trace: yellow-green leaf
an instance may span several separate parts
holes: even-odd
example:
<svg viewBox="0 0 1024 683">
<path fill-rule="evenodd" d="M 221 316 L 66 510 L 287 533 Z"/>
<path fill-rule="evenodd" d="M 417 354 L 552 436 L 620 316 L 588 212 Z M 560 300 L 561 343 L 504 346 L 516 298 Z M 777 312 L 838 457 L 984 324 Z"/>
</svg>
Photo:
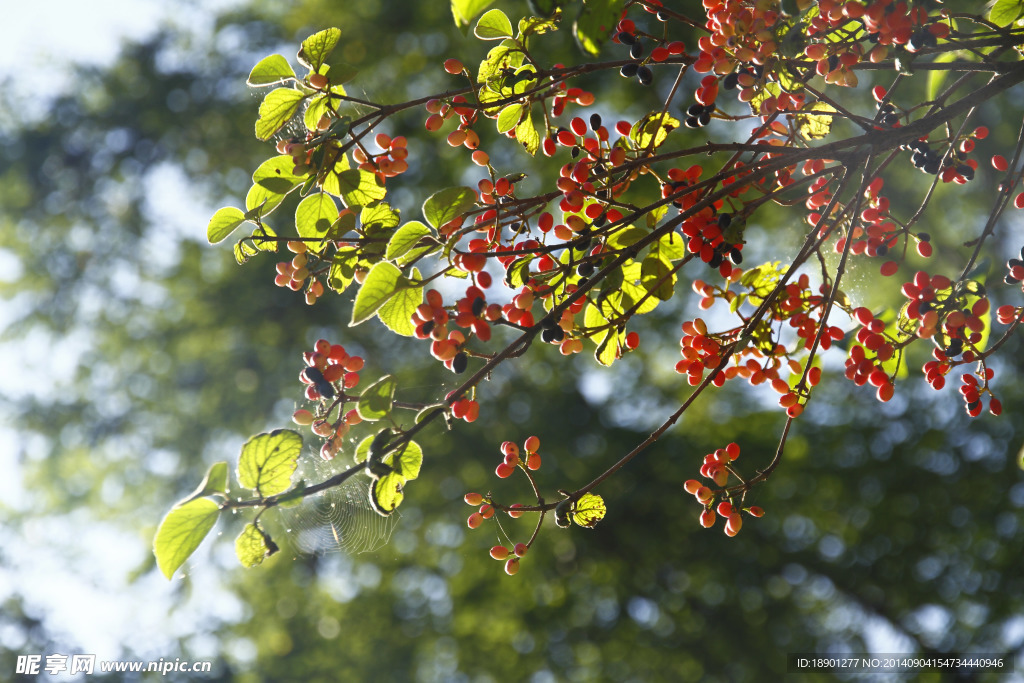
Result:
<svg viewBox="0 0 1024 683">
<path fill-rule="evenodd" d="M 243 445 L 238 465 L 238 481 L 242 486 L 256 491 L 263 496 L 275 495 L 288 489 L 297 464 L 297 459 L 301 451 L 303 440 L 298 432 L 291 430 L 276 430 L 269 433 L 263 433 L 252 437 Z"/>
<path fill-rule="evenodd" d="M 423 303 L 423 287 L 410 287 L 400 290 L 377 311 L 378 318 L 390 329 L 397 334 L 409 337 L 414 336 L 416 327 L 412 322 L 412 316 L 417 307 Z M 419 280 L 421 276 L 418 270 L 414 268 L 412 275 L 413 280 Z"/>
<path fill-rule="evenodd" d="M 471 21 L 488 6 L 492 4 L 493 0 L 451 0 L 451 9 L 456 26 L 465 33 Z"/>
<path fill-rule="evenodd" d="M 276 546 L 269 546 L 263 532 L 253 524 L 247 524 L 235 541 L 235 547 L 236 555 L 242 565 L 248 569 L 262 564 L 263 560 L 277 550 Z"/>
<path fill-rule="evenodd" d="M 386 261 L 375 264 L 368 274 L 358 292 L 353 306 L 352 319 L 349 325 L 354 326 L 359 324 L 370 318 L 403 286 L 401 272 L 397 267 Z"/>
<path fill-rule="evenodd" d="M 218 505 L 208 498 L 200 498 L 171 509 L 161 522 L 154 539 L 154 552 L 158 566 L 166 578 L 170 579 L 175 571 L 189 558 L 216 523 L 220 510 Z"/>
<path fill-rule="evenodd" d="M 391 472 L 370 483 L 370 502 L 375 511 L 382 516 L 388 516 L 394 512 L 404 499 L 403 487 L 405 483 L 405 477 L 395 472 Z"/>
<path fill-rule="evenodd" d="M 394 394 L 397 384 L 392 376 L 388 375 L 383 377 L 373 384 L 365 388 L 361 394 L 356 407 L 359 415 L 364 421 L 377 421 L 387 416 L 391 410 Z"/>
<path fill-rule="evenodd" d="M 391 453 L 385 456 L 382 461 L 407 480 L 412 480 L 417 478 L 420 472 L 423 458 L 422 448 L 414 441 L 410 440 Z"/>
<path fill-rule="evenodd" d="M 573 507 L 572 519 L 578 525 L 585 528 L 593 528 L 606 516 L 606 507 L 602 497 L 598 495 L 588 493 L 581 497 Z"/>
<path fill-rule="evenodd" d="M 540 145 L 540 136 L 532 120 L 532 111 L 527 107 L 525 116 L 515 129 L 517 140 L 531 156 L 536 155 Z"/>
<path fill-rule="evenodd" d="M 833 118 L 831 114 L 836 113 L 836 109 L 830 105 L 823 102 L 815 102 L 804 106 L 801 112 L 796 117 L 797 130 L 802 137 L 807 140 L 819 139 L 827 136 L 832 126 Z M 812 112 L 823 112 L 818 115 Z"/>
<path fill-rule="evenodd" d="M 176 506 L 180 506 L 197 499 L 216 494 L 225 494 L 227 490 L 228 472 L 228 463 L 224 461 L 220 461 L 210 466 L 205 475 L 202 481 L 193 493 L 177 503 Z"/>
<path fill-rule="evenodd" d="M 523 113 L 524 105 L 520 103 L 513 103 L 503 108 L 500 113 L 497 120 L 497 130 L 500 134 L 504 134 L 518 126 Z"/>
<path fill-rule="evenodd" d="M 302 101 L 306 96 L 300 91 L 289 88 L 279 88 L 269 92 L 262 102 L 259 109 L 259 117 L 255 125 L 255 133 L 257 138 L 261 140 L 268 140 L 283 127 L 287 124 L 297 111 Z"/>
<path fill-rule="evenodd" d="M 276 84 L 295 77 L 295 73 L 285 57 L 277 53 L 264 58 L 254 66 L 247 80 L 249 86 L 263 86 Z"/>
<path fill-rule="evenodd" d="M 297 233 L 300 237 L 309 238 L 321 238 L 325 237 L 338 217 L 338 209 L 332 197 L 325 193 L 317 193 L 308 196 L 302 200 L 296 208 L 295 223 Z M 324 242 L 307 242 L 310 249 L 315 252 L 320 252 L 324 246 Z"/>
<path fill-rule="evenodd" d="M 663 143 L 670 132 L 680 126 L 680 120 L 658 111 L 647 115 L 633 126 L 629 136 L 639 149 L 655 149 Z"/>
<path fill-rule="evenodd" d="M 356 205 L 363 206 L 382 199 L 386 196 L 386 189 L 374 173 L 359 169 L 350 169 L 338 174 L 338 188 L 345 205 L 349 207 Z"/>
<path fill-rule="evenodd" d="M 326 60 L 337 44 L 341 36 L 340 29 L 333 27 L 311 35 L 304 41 L 298 54 L 298 60 L 314 72 L 319 71 L 320 67 Z"/>
<path fill-rule="evenodd" d="M 435 228 L 439 228 L 453 219 L 474 207 L 476 203 L 476 193 L 468 187 L 450 187 L 435 193 L 424 202 L 422 209 L 425 217 L 429 224 Z"/>
<path fill-rule="evenodd" d="M 245 221 L 245 214 L 240 209 L 233 207 L 225 207 L 218 210 L 211 219 L 209 223 L 207 232 L 208 240 L 211 244 L 219 242 L 223 240 L 240 225 Z"/>
<path fill-rule="evenodd" d="M 616 27 L 623 4 L 622 0 L 587 0 L 581 4 L 579 15 L 574 24 L 573 30 L 578 46 L 588 55 L 593 57 L 598 55 L 602 47 Z"/>
<path fill-rule="evenodd" d="M 492 9 L 480 17 L 474 30 L 474 34 L 479 38 L 483 40 L 499 40 L 513 37 L 513 28 L 511 22 L 505 13 L 498 9 Z"/>
</svg>

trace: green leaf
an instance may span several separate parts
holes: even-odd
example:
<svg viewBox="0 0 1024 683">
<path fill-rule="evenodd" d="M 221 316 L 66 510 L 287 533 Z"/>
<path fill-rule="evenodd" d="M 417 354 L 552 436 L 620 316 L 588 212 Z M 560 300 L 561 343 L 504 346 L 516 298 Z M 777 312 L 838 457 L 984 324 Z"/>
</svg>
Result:
<svg viewBox="0 0 1024 683">
<path fill-rule="evenodd" d="M 455 24 L 465 35 L 471 21 L 488 6 L 492 4 L 493 0 L 451 0 L 451 8 Z"/>
<path fill-rule="evenodd" d="M 520 19 L 518 23 L 518 32 L 517 39 L 521 40 L 532 35 L 539 35 L 558 30 L 558 23 L 561 18 L 560 5 L 562 4 L 561 0 L 543 0 L 539 3 L 534 0 L 530 0 L 531 12 L 538 15 Z"/>
<path fill-rule="evenodd" d="M 997 2 L 993 5 L 988 17 L 989 21 L 998 26 L 1007 26 L 1013 22 L 1024 13 L 1024 0 L 997 0 Z"/>
<path fill-rule="evenodd" d="M 397 334 L 409 337 L 414 336 L 416 329 L 411 320 L 413 313 L 419 305 L 423 303 L 423 287 L 411 287 L 401 290 L 381 307 L 377 312 L 378 318 L 390 329 Z M 412 279 L 419 280 L 421 276 L 417 269 L 413 269 Z"/>
<path fill-rule="evenodd" d="M 673 296 L 676 277 L 670 265 L 653 254 L 643 260 L 641 264 L 641 281 L 643 288 L 652 293 L 660 300 L 667 301 Z"/>
<path fill-rule="evenodd" d="M 370 483 L 370 502 L 375 511 L 382 516 L 388 516 L 394 512 L 401 503 L 404 497 L 403 486 L 406 480 L 402 475 L 392 472 Z"/>
<path fill-rule="evenodd" d="M 301 436 L 297 431 L 283 429 L 256 435 L 251 438 L 243 445 L 238 465 L 238 481 L 242 486 L 257 491 L 259 495 L 266 497 L 281 493 L 289 488 L 292 474 L 295 470 L 303 441 Z"/>
<path fill-rule="evenodd" d="M 359 415 L 365 421 L 377 421 L 387 416 L 391 410 L 394 394 L 397 384 L 391 376 L 386 375 L 373 384 L 365 388 L 361 394 L 356 407 Z"/>
<path fill-rule="evenodd" d="M 259 206 L 260 216 L 266 216 L 279 206 L 287 194 L 292 191 L 302 183 L 306 176 L 293 175 L 294 161 L 290 155 L 279 155 L 262 162 L 253 175 L 253 184 L 246 197 L 246 211 L 254 211 Z"/>
<path fill-rule="evenodd" d="M 309 196 L 302 200 L 296 208 L 295 219 L 295 224 L 298 236 L 306 238 L 321 238 L 325 237 L 338 217 L 338 208 L 333 198 L 325 193 L 317 193 Z M 315 252 L 321 252 L 326 244 L 322 242 L 307 242 L 309 249 Z"/>
<path fill-rule="evenodd" d="M 499 40 L 513 37 L 513 29 L 510 19 L 499 9 L 492 9 L 480 17 L 474 30 L 474 34 L 479 38 L 483 40 Z"/>
<path fill-rule="evenodd" d="M 189 558 L 216 523 L 220 510 L 218 504 L 207 498 L 200 498 L 171 509 L 161 522 L 154 539 L 154 552 L 159 568 L 166 578 L 170 579 L 175 571 Z"/>
<path fill-rule="evenodd" d="M 593 57 L 598 55 L 602 47 L 616 27 L 623 4 L 622 0 L 584 0 L 573 28 L 575 38 L 579 47 L 588 55 Z"/>
<path fill-rule="evenodd" d="M 838 110 L 825 102 L 815 102 L 804 106 L 795 118 L 798 132 L 804 139 L 809 140 L 824 138 L 829 134 L 833 120 L 832 114 Z M 811 112 L 822 112 L 822 114 L 815 114 Z"/>
<path fill-rule="evenodd" d="M 247 568 L 251 568 L 262 564 L 263 560 L 277 551 L 277 546 L 272 543 L 268 545 L 268 539 L 258 527 L 251 523 L 246 525 L 235 541 L 235 549 L 236 555 L 243 566 Z"/>
<path fill-rule="evenodd" d="M 276 53 L 264 58 L 254 66 L 247 80 L 249 86 L 265 86 L 280 83 L 286 80 L 295 78 L 295 73 L 285 57 Z"/>
<path fill-rule="evenodd" d="M 373 316 L 377 311 L 383 305 L 403 287 L 403 280 L 400 269 L 388 262 L 381 262 L 374 265 L 367 275 L 355 298 L 350 326 L 356 326 Z"/>
<path fill-rule="evenodd" d="M 530 275 L 529 267 L 534 256 L 525 256 L 515 261 L 509 268 L 506 275 L 505 281 L 511 288 L 518 289 L 524 286 L 529 279 Z"/>
<path fill-rule="evenodd" d="M 353 251 L 336 252 L 333 258 L 327 281 L 328 286 L 337 293 L 342 293 L 351 284 L 354 279 L 355 268 L 358 261 L 358 254 Z"/>
<path fill-rule="evenodd" d="M 304 41 L 298 54 L 298 60 L 314 72 L 318 72 L 321 66 L 326 60 L 337 44 L 341 36 L 340 29 L 333 27 L 311 35 Z"/>
<path fill-rule="evenodd" d="M 532 120 L 532 111 L 527 107 L 526 115 L 516 128 L 516 139 L 531 156 L 535 156 L 540 146 L 540 137 Z"/>
<path fill-rule="evenodd" d="M 572 520 L 578 525 L 585 528 L 594 528 L 606 515 L 606 506 L 601 496 L 588 493 L 583 496 L 577 501 L 573 507 Z"/>
<path fill-rule="evenodd" d="M 208 241 L 212 244 L 222 241 L 232 233 L 241 223 L 245 222 L 245 214 L 240 209 L 233 207 L 224 207 L 215 212 L 208 225 Z"/>
<path fill-rule="evenodd" d="M 620 287 L 622 294 L 622 309 L 626 311 L 642 300 L 642 304 L 636 309 L 635 314 L 642 315 L 654 310 L 659 305 L 659 299 L 655 296 L 647 296 L 649 289 L 645 286 L 643 269 L 642 264 L 634 261 L 628 261 L 622 268 L 623 281 Z"/>
<path fill-rule="evenodd" d="M 180 506 L 197 499 L 211 495 L 218 494 L 224 495 L 227 491 L 228 473 L 228 462 L 221 461 L 210 466 L 205 475 L 203 480 L 194 492 L 176 504 L 176 506 Z"/>
<path fill-rule="evenodd" d="M 415 441 L 410 440 L 403 444 L 399 448 L 385 456 L 382 461 L 407 480 L 413 480 L 417 478 L 420 472 L 423 459 L 423 450 Z"/>
<path fill-rule="evenodd" d="M 518 126 L 524 110 L 524 105 L 520 103 L 513 103 L 502 109 L 497 120 L 497 130 L 500 134 L 504 134 Z"/>
<path fill-rule="evenodd" d="M 673 232 L 662 236 L 654 246 L 651 253 L 656 252 L 660 259 L 670 262 L 684 258 L 686 254 L 685 242 L 682 236 L 677 233 Z"/>
<path fill-rule="evenodd" d="M 680 121 L 666 114 L 659 112 L 651 112 L 632 127 L 629 138 L 635 143 L 637 148 L 644 149 L 650 148 L 655 149 L 663 143 L 670 132 L 680 126 Z"/>
<path fill-rule="evenodd" d="M 318 130 L 319 123 L 322 117 L 330 113 L 329 104 L 329 98 L 324 94 L 317 94 L 310 99 L 303 116 L 304 124 L 307 130 L 313 132 Z"/>
<path fill-rule="evenodd" d="M 255 133 L 257 138 L 264 141 L 268 140 L 283 127 L 284 127 L 295 114 L 306 95 L 299 91 L 291 88 L 278 88 L 267 94 L 259 108 L 259 117 L 255 125 Z"/>
<path fill-rule="evenodd" d="M 440 227 L 474 207 L 476 203 L 476 194 L 471 188 L 459 186 L 447 188 L 434 194 L 424 202 L 422 209 L 427 222 L 436 229 Z"/>
<path fill-rule="evenodd" d="M 618 230 L 606 239 L 606 246 L 608 250 L 617 250 L 626 248 L 636 243 L 648 235 L 649 231 L 632 225 L 628 225 L 617 229 Z"/>
<path fill-rule="evenodd" d="M 382 199 L 386 196 L 386 190 L 374 173 L 359 169 L 350 169 L 338 174 L 338 186 L 341 197 L 347 207 L 358 205 L 363 206 Z"/>
<path fill-rule="evenodd" d="M 604 366 L 609 367 L 621 356 L 619 335 L 614 330 L 608 330 L 600 334 L 597 348 L 595 351 L 595 359 Z"/>
<path fill-rule="evenodd" d="M 417 246 L 421 239 L 433 237 L 433 232 L 420 221 L 410 221 L 397 230 L 388 242 L 386 253 L 386 259 L 393 260 L 404 255 Z"/>
</svg>

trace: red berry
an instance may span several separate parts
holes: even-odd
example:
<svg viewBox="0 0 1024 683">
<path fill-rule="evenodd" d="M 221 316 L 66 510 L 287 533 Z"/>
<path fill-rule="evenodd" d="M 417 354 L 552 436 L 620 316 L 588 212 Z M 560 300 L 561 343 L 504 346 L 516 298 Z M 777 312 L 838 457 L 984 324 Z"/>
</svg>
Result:
<svg viewBox="0 0 1024 683">
<path fill-rule="evenodd" d="M 1008 163 L 1005 157 L 999 154 L 992 156 L 991 161 L 993 167 L 998 171 L 1006 171 L 1008 168 Z"/>
<path fill-rule="evenodd" d="M 467 493 L 464 497 L 465 502 L 470 505 L 475 506 L 480 505 L 484 499 L 482 495 L 478 493 Z"/>
<path fill-rule="evenodd" d="M 529 436 L 524 443 L 524 449 L 529 453 L 534 453 L 539 450 L 540 442 L 539 438 L 536 436 Z"/>
<path fill-rule="evenodd" d="M 483 517 L 479 513 L 475 512 L 468 517 L 467 524 L 470 529 L 476 529 L 481 525 L 483 521 Z"/>
<path fill-rule="evenodd" d="M 704 528 L 708 528 L 712 527 L 715 521 L 715 513 L 710 510 L 704 510 L 699 517 L 700 523 Z"/>
<path fill-rule="evenodd" d="M 1014 206 L 1018 209 L 1024 209 L 1024 192 L 1019 193 L 1014 200 Z"/>
<path fill-rule="evenodd" d="M 519 558 L 511 558 L 507 560 L 505 567 L 505 572 L 511 576 L 516 574 L 519 570 Z"/>
<path fill-rule="evenodd" d="M 523 543 L 519 543 L 514 546 L 514 552 L 517 557 L 521 557 L 525 555 L 528 550 L 528 546 Z"/>
<path fill-rule="evenodd" d="M 527 460 L 526 465 L 529 469 L 534 471 L 539 469 L 541 466 L 541 457 L 538 453 L 533 453 L 528 456 Z"/>
<path fill-rule="evenodd" d="M 461 73 L 464 69 L 463 65 L 458 59 L 450 58 L 444 62 L 444 67 L 445 71 L 452 75 L 456 75 Z"/>
<path fill-rule="evenodd" d="M 507 559 L 509 555 L 509 550 L 504 546 L 500 545 L 496 545 L 491 548 L 489 553 L 492 558 L 496 560 L 502 561 Z"/>
<path fill-rule="evenodd" d="M 509 465 L 503 462 L 497 466 L 495 471 L 496 475 L 500 478 L 508 478 L 515 471 L 515 467 Z"/>
<path fill-rule="evenodd" d="M 508 511 L 508 515 L 512 518 L 519 518 L 524 513 L 515 509 L 523 506 L 517 503 L 511 505 Z"/>
<path fill-rule="evenodd" d="M 764 511 L 761 507 L 757 506 L 751 506 L 747 511 L 754 517 L 759 518 L 764 515 Z"/>
</svg>

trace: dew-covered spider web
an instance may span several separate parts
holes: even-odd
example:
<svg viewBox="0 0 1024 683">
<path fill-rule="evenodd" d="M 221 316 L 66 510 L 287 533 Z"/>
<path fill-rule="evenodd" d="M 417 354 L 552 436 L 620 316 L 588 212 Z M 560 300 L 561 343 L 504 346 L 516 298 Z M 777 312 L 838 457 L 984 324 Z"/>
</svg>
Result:
<svg viewBox="0 0 1024 683">
<path fill-rule="evenodd" d="M 306 554 L 322 554 L 339 551 L 350 555 L 375 551 L 388 543 L 399 516 L 397 512 L 387 517 L 377 514 L 370 504 L 368 494 L 370 479 L 362 473 L 358 473 L 338 486 L 304 498 L 301 503 L 292 507 L 279 506 L 280 515 L 290 543 L 298 552 Z M 336 460 L 329 462 L 305 453 L 299 460 L 298 470 L 292 481 L 305 480 L 307 487 L 317 484 L 343 471 L 346 467 Z"/>
</svg>

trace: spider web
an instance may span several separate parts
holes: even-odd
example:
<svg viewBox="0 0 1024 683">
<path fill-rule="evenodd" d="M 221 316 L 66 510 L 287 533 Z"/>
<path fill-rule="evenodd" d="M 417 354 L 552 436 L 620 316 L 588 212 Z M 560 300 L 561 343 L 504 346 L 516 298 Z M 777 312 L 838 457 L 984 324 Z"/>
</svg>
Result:
<svg viewBox="0 0 1024 683">
<path fill-rule="evenodd" d="M 348 479 L 341 485 L 304 498 L 301 503 L 293 507 L 278 506 L 279 513 L 290 543 L 297 552 L 305 554 L 321 554 L 340 552 L 351 555 L 376 551 L 388 543 L 396 525 L 399 514 L 383 517 L 374 511 L 368 499 L 369 478 L 361 473 Z M 298 477 L 305 480 L 308 486 L 319 483 L 343 471 L 345 467 L 336 461 L 325 461 L 317 457 L 307 455 L 299 459 Z"/>
</svg>

